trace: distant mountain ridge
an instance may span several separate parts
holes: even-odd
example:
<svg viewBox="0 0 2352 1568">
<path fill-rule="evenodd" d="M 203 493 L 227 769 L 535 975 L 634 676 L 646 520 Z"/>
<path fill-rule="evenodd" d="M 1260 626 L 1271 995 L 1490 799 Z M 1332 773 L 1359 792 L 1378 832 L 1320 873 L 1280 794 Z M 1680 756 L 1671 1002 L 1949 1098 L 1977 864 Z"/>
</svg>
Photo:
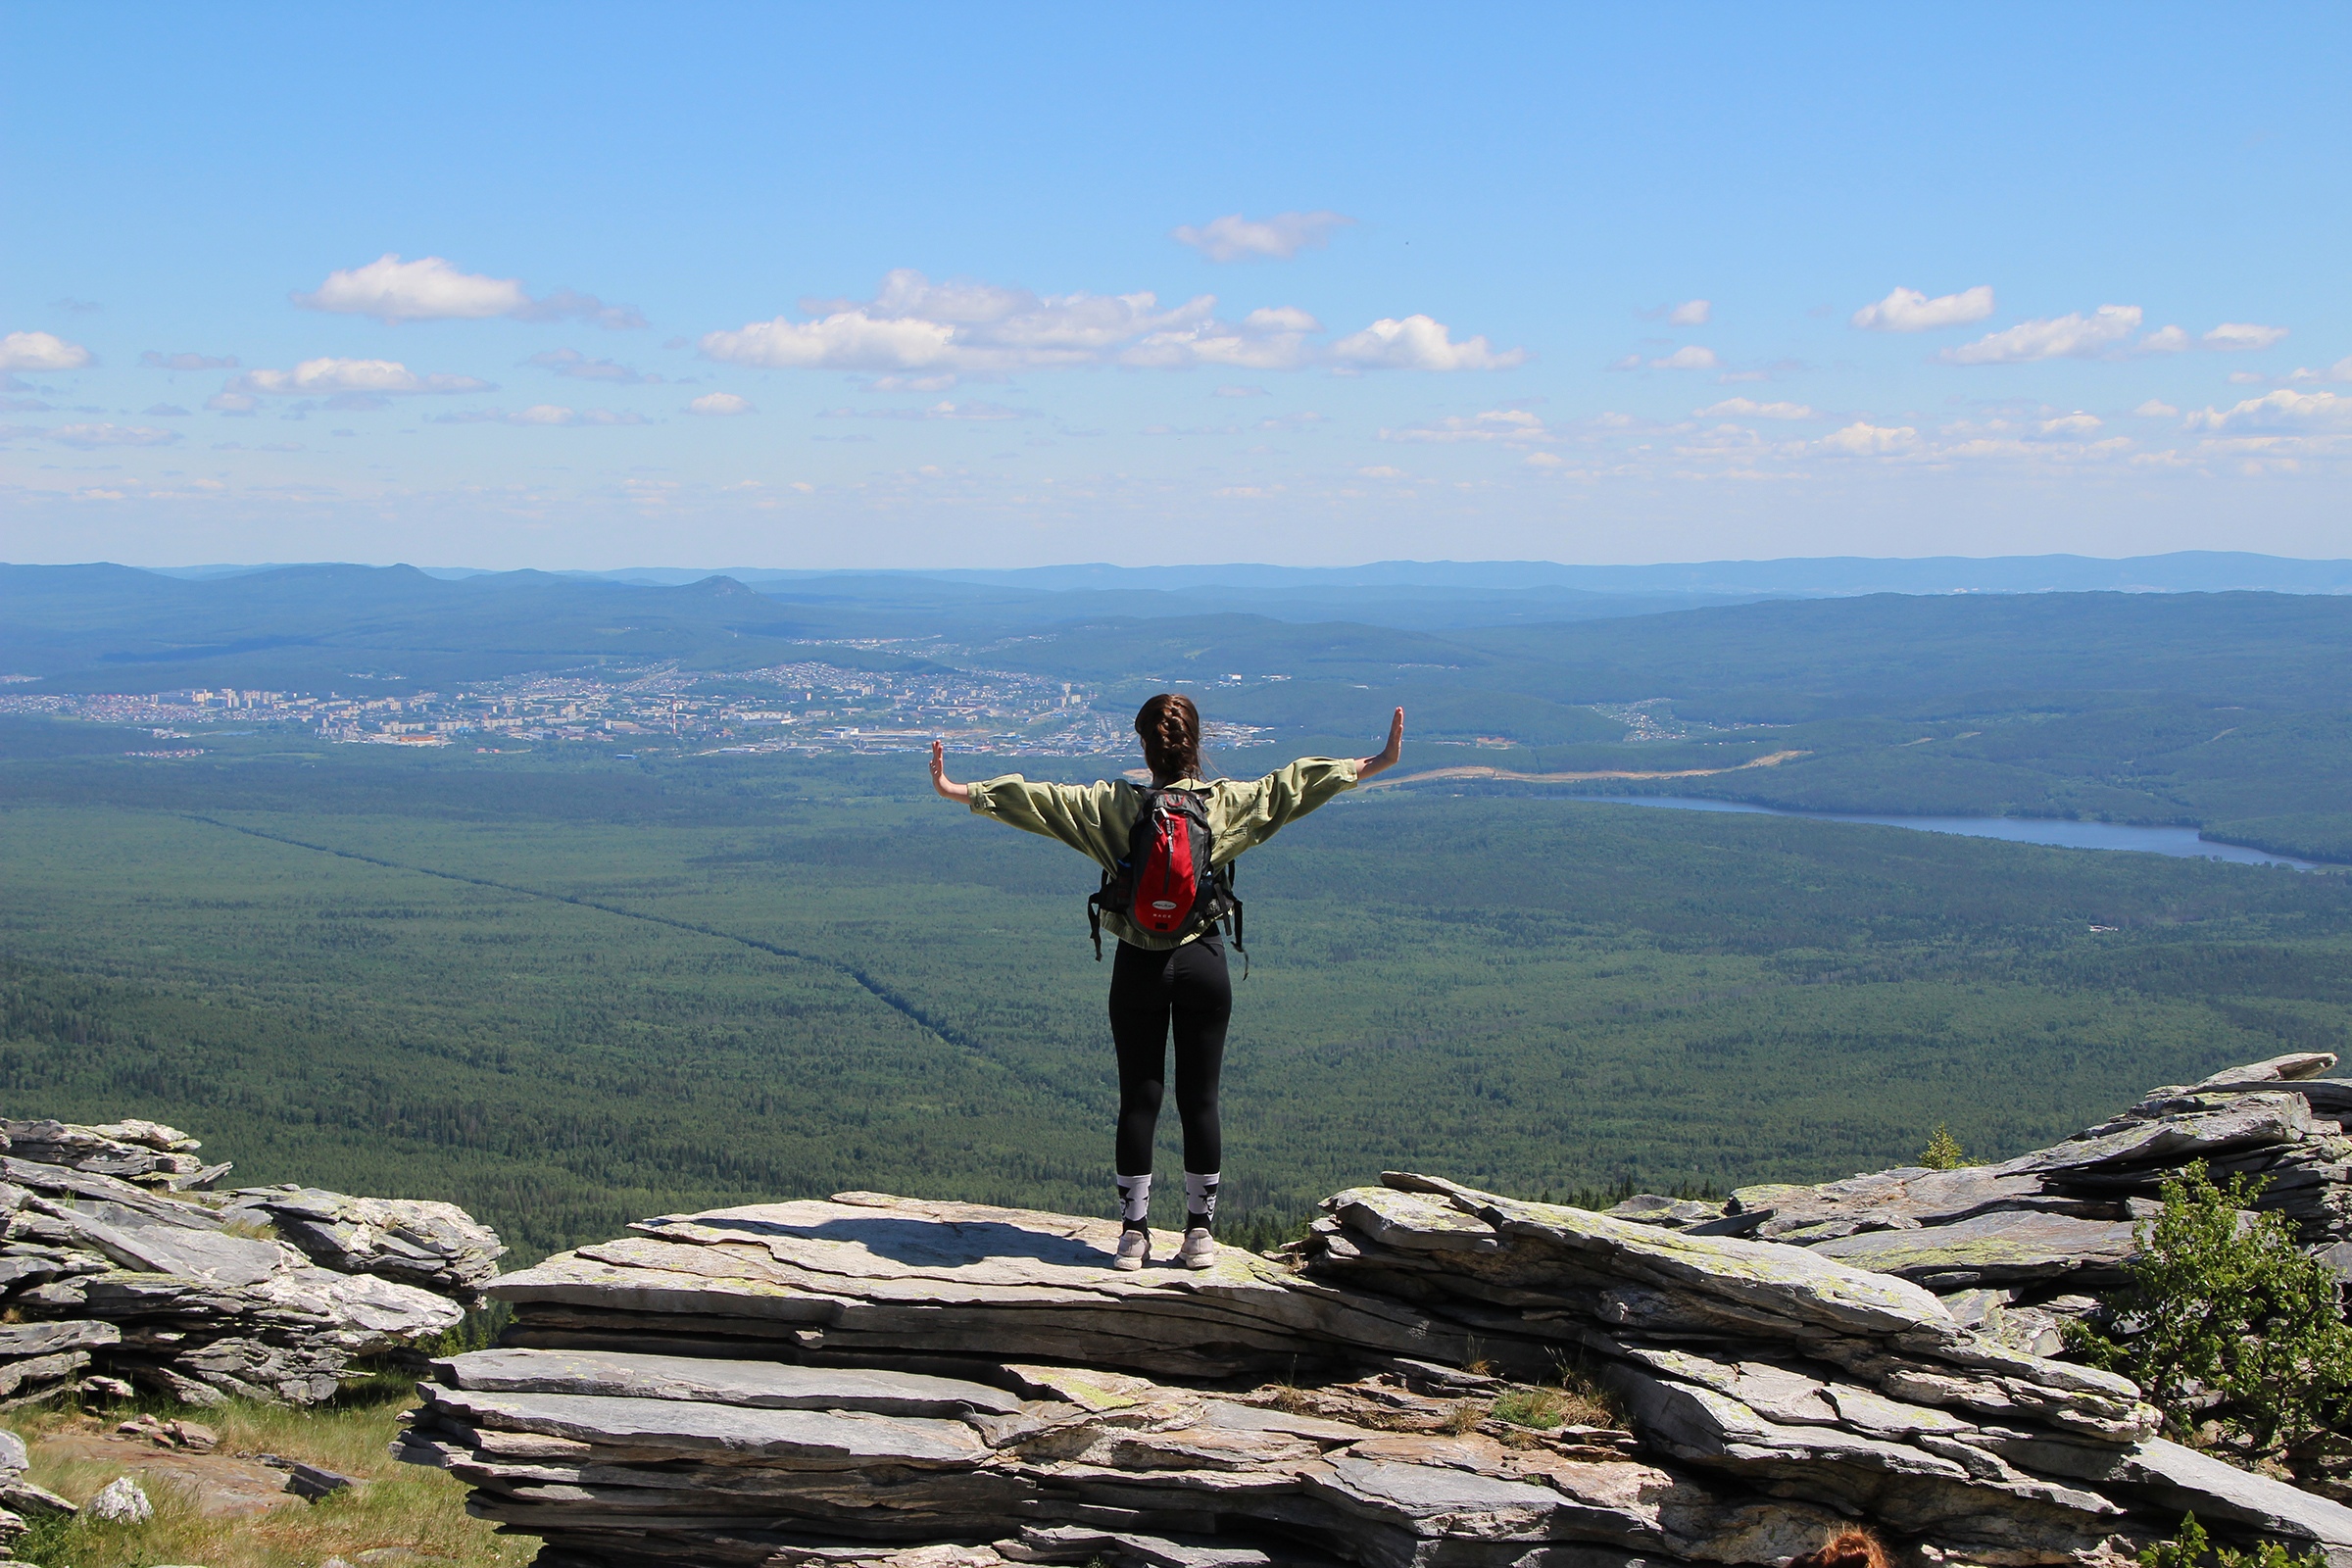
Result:
<svg viewBox="0 0 2352 1568">
<path fill-rule="evenodd" d="M 704 568 L 639 567 L 550 574 L 674 587 L 721 574 L 759 589 L 855 579 L 929 580 L 1053 592 L 1079 590 L 1179 591 L 1213 587 L 1297 590 L 1367 588 L 1511 591 L 1566 589 L 1584 593 L 1741 598 L 1772 596 L 1824 597 L 1876 593 L 2210 592 L 2352 593 L 2352 560 L 2304 560 L 2244 552 L 2185 551 L 2116 559 L 2060 554 L 2038 556 L 1886 558 L 1846 556 L 1640 564 L 1582 564 L 1538 561 L 1391 561 L 1329 568 L 1244 563 L 1136 567 L 1094 563 L 1020 568 L 856 568 L 821 570 L 752 566 Z M 162 576 L 208 579 L 288 568 L 272 564 L 153 568 Z M 427 568 L 432 577 L 507 575 L 461 567 Z"/>
<path fill-rule="evenodd" d="M 1544 562 L 1380 562 L 1339 568 L 1247 564 L 1131 567 L 1093 564 L 1006 569 L 951 568 L 841 572 L 736 567 L 722 573 L 754 586 L 850 576 L 908 577 L 1053 591 L 1122 589 L 1181 590 L 1215 587 L 1275 589 L 1396 588 L 1518 591 L 1561 588 L 1588 593 L 1736 598 L 1773 596 L 1826 597 L 1876 593 L 2206 592 L 2244 590 L 2294 593 L 2352 593 L 2352 560 L 2304 560 L 2239 552 L 2187 551 L 2116 559 L 2073 555 L 1901 558 L 1837 557 L 1619 565 Z M 631 568 L 591 575 L 646 582 L 685 582 L 713 573 L 670 568 Z"/>
</svg>

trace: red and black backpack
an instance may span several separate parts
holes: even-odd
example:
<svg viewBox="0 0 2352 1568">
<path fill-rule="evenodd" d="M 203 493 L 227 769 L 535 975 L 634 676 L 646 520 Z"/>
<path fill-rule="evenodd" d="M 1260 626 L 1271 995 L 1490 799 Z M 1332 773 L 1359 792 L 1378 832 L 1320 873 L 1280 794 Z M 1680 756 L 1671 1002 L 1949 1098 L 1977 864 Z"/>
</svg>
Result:
<svg viewBox="0 0 2352 1568">
<path fill-rule="evenodd" d="M 1115 867 L 1103 870 L 1101 888 L 1088 901 L 1090 925 L 1099 961 L 1102 954 L 1101 929 L 1102 912 L 1113 910 L 1147 933 L 1185 939 L 1224 920 L 1236 951 L 1247 955 L 1242 944 L 1242 904 L 1234 892 L 1234 863 L 1212 865 L 1213 839 L 1202 796 L 1183 788 L 1138 788 L 1143 802 L 1131 831 L 1127 854 Z"/>
</svg>

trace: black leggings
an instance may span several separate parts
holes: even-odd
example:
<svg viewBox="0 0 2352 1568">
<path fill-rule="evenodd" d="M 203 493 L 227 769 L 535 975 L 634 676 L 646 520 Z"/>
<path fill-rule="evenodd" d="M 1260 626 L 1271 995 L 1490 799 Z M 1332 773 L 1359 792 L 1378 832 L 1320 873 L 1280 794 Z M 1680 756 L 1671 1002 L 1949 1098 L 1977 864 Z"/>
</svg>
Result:
<svg viewBox="0 0 2352 1568">
<path fill-rule="evenodd" d="M 1174 1038 L 1176 1101 L 1182 1126 L 1185 1170 L 1206 1175 L 1221 1170 L 1219 1081 L 1232 1002 L 1231 982 L 1221 939 L 1213 931 L 1175 950 L 1154 951 L 1118 943 L 1107 1004 L 1121 1086 L 1116 1141 L 1116 1170 L 1122 1175 L 1145 1175 L 1152 1170 L 1154 1135 L 1162 1097 L 1170 1027 Z"/>
</svg>

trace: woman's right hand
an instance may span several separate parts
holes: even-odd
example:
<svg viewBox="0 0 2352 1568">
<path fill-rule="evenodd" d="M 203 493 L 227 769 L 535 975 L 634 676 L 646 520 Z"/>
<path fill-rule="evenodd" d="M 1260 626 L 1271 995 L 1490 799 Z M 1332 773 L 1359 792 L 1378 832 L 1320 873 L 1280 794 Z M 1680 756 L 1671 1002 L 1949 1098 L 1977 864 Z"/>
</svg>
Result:
<svg viewBox="0 0 2352 1568">
<path fill-rule="evenodd" d="M 933 787 L 941 797 L 967 804 L 970 799 L 970 786 L 950 780 L 947 776 L 944 765 L 944 742 L 935 740 L 931 749 L 930 769 Z"/>
</svg>

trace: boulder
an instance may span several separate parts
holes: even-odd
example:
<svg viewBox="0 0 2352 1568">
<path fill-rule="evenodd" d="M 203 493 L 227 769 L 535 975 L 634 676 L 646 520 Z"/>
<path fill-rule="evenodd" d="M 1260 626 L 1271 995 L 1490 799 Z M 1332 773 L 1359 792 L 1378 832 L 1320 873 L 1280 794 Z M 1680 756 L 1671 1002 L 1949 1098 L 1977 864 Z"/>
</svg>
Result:
<svg viewBox="0 0 2352 1568">
<path fill-rule="evenodd" d="M 342 1273 L 369 1274 L 471 1300 L 497 1270 L 497 1262 L 508 1250 L 495 1233 L 454 1204 L 435 1201 L 356 1198 L 319 1189 L 289 1187 L 240 1190 L 224 1213 L 226 1219 L 268 1224 L 316 1263 Z"/>
<path fill-rule="evenodd" d="M 504 1251 L 495 1235 L 450 1204 L 346 1197 L 311 1189 L 269 1189 L 225 1199 L 203 1190 L 196 1142 L 174 1128 L 137 1119 L 87 1127 L 49 1120 L 0 1121 L 0 1303 L 13 1321 L 0 1327 L 0 1405 L 59 1397 L 83 1387 L 115 1396 L 132 1384 L 201 1406 L 239 1396 L 312 1403 L 330 1397 L 354 1373 L 355 1362 L 431 1342 L 456 1325 Z"/>
</svg>

